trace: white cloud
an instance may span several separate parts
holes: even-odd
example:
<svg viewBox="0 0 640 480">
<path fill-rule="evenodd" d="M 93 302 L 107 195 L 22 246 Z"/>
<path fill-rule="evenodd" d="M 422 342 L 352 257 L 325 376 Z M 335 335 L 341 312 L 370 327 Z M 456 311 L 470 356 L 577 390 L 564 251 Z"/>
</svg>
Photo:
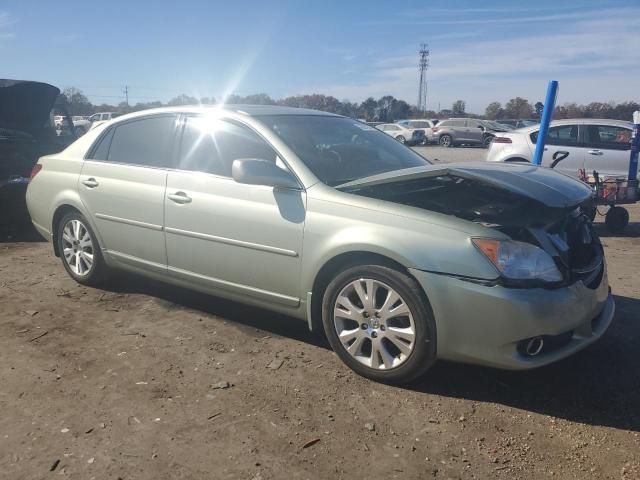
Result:
<svg viewBox="0 0 640 480">
<path fill-rule="evenodd" d="M 0 12 L 0 40 L 9 40 L 15 38 L 15 33 L 8 31 L 8 27 L 9 27 L 15 23 L 11 16 L 6 12 Z"/>
<path fill-rule="evenodd" d="M 624 9 L 593 11 L 580 21 L 566 23 L 562 30 L 553 30 L 549 33 L 534 33 L 511 38 L 477 40 L 454 44 L 446 43 L 444 49 L 432 49 L 428 77 L 430 91 L 428 97 L 430 103 L 440 101 L 443 108 L 459 97 L 465 99 L 470 109 L 481 112 L 491 100 L 505 101 L 516 95 L 534 98 L 543 97 L 547 79 L 561 80 L 561 91 L 559 102 L 571 101 L 620 100 L 638 99 L 637 87 L 640 64 L 633 52 L 640 51 L 640 34 L 635 21 L 636 9 Z M 414 103 L 418 87 L 417 54 L 412 54 L 415 47 L 407 49 L 411 55 L 383 57 L 373 64 L 373 75 L 358 84 L 341 84 L 322 89 L 340 98 L 361 100 L 369 96 L 379 97 L 388 93 Z"/>
</svg>

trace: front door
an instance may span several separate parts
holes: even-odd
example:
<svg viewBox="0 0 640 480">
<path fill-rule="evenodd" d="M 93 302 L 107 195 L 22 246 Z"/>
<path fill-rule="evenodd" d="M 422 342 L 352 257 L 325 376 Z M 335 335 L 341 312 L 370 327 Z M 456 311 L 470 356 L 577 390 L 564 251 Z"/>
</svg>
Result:
<svg viewBox="0 0 640 480">
<path fill-rule="evenodd" d="M 630 144 L 632 130 L 626 127 L 609 125 L 587 125 L 585 135 L 585 168 L 587 174 L 591 174 L 594 170 L 598 172 L 601 178 L 612 177 L 627 177 L 629 169 L 631 142 Z"/>
<path fill-rule="evenodd" d="M 177 169 L 168 173 L 165 207 L 165 230 L 169 272 L 182 279 L 206 286 L 212 290 L 224 290 L 237 295 L 246 295 L 264 301 L 291 306 L 298 306 L 300 294 L 299 284 L 306 197 L 303 190 L 284 190 L 266 186 L 239 184 L 231 178 L 231 167 L 234 159 L 257 158 L 273 161 L 286 169 L 271 147 L 253 131 L 240 124 L 194 116 L 185 117 Z"/>
<path fill-rule="evenodd" d="M 172 148 L 176 119 L 175 115 L 161 115 L 122 123 L 108 129 L 84 162 L 79 179 L 78 190 L 83 203 L 90 214 L 103 243 L 102 248 L 114 259 L 137 267 L 158 270 L 166 270 L 166 253 L 163 229 L 163 214 L 168 162 Z"/>
<path fill-rule="evenodd" d="M 479 122 L 472 120 L 467 120 L 467 129 L 466 136 L 468 140 L 472 143 L 480 144 L 483 140 L 484 130 Z"/>
</svg>

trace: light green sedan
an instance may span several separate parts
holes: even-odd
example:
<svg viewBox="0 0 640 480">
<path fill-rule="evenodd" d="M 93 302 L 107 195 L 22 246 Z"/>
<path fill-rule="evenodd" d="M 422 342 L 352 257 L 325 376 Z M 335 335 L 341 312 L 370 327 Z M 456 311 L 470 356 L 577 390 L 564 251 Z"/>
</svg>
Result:
<svg viewBox="0 0 640 480">
<path fill-rule="evenodd" d="M 434 165 L 385 134 L 356 120 L 317 111 L 265 106 L 163 108 L 126 115 L 92 129 L 61 153 L 41 158 L 33 171 L 26 198 L 34 226 L 49 240 L 70 276 L 84 285 L 101 285 L 114 269 L 127 270 L 185 287 L 277 311 L 308 323 L 310 330 L 323 330 L 336 353 L 354 372 L 387 383 L 405 383 L 424 373 L 438 358 L 510 369 L 525 369 L 545 365 L 578 351 L 603 336 L 614 315 L 602 246 L 581 208 L 590 202 L 591 192 L 583 183 L 547 169 L 526 165 Z"/>
</svg>

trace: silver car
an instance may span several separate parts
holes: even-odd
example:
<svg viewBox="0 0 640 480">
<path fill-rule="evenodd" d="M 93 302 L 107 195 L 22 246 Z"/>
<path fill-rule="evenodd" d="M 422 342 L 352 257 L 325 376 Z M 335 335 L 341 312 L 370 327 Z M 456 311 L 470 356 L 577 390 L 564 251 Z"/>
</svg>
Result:
<svg viewBox="0 0 640 480">
<path fill-rule="evenodd" d="M 426 134 L 424 129 L 417 129 L 407 126 L 394 123 L 386 123 L 375 126 L 377 129 L 392 137 L 403 144 L 412 145 L 422 144 L 426 142 Z"/>
<path fill-rule="evenodd" d="M 464 118 L 452 118 L 439 122 L 436 126 L 432 128 L 432 137 L 433 141 L 444 147 L 450 147 L 464 144 L 469 145 L 477 145 L 488 146 L 494 137 L 496 130 L 502 131 L 506 131 L 506 128 L 496 127 L 483 120 Z"/>
<path fill-rule="evenodd" d="M 605 119 L 568 119 L 551 122 L 542 159 L 542 165 L 577 178 L 581 169 L 588 175 L 595 171 L 599 172 L 601 178 L 624 178 L 628 177 L 632 131 L 632 123 L 624 121 Z M 487 154 L 487 162 L 531 162 L 536 147 L 539 125 L 537 125 L 495 135 Z"/>
<path fill-rule="evenodd" d="M 71 277 L 84 285 L 101 285 L 114 269 L 128 270 L 175 284 L 277 311 L 306 322 L 311 330 L 323 330 L 337 355 L 358 374 L 387 383 L 407 382 L 424 373 L 438 358 L 511 369 L 539 367 L 567 356 L 598 340 L 612 321 L 615 306 L 609 290 L 602 246 L 580 207 L 590 200 L 590 190 L 580 182 L 546 169 L 523 165 L 434 165 L 375 128 L 348 118 L 316 111 L 266 106 L 180 107 L 151 110 L 127 115 L 93 129 L 61 153 L 41 158 L 33 171 L 26 198 L 34 226 L 53 243 L 53 250 Z"/>
</svg>

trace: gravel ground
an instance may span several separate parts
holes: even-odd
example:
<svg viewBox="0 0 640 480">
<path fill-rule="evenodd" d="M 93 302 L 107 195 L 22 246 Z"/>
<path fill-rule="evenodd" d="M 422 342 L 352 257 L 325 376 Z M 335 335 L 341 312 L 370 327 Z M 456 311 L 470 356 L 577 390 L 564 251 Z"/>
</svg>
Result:
<svg viewBox="0 0 640 480">
<path fill-rule="evenodd" d="M 610 236 L 598 225 L 603 237 L 617 309 L 615 321 L 603 340 L 569 359 L 535 371 L 518 373 L 440 362 L 421 380 L 406 388 L 383 386 L 356 376 L 339 361 L 323 340 L 310 335 L 304 324 L 279 315 L 130 276 L 123 276 L 106 290 L 87 288 L 72 282 L 47 244 L 28 238 L 3 238 L 0 250 L 0 477 L 13 480 L 55 478 L 86 479 L 327 479 L 331 478 L 444 479 L 640 479 L 640 208 L 632 208 L 632 224 L 624 236 Z M 454 149 L 454 153 L 476 150 Z"/>
<path fill-rule="evenodd" d="M 478 147 L 460 147 L 446 148 L 433 145 L 428 146 L 412 147 L 418 153 L 429 160 L 440 163 L 453 163 L 460 162 L 464 163 L 471 162 L 484 162 L 487 154 L 487 149 Z"/>
</svg>

